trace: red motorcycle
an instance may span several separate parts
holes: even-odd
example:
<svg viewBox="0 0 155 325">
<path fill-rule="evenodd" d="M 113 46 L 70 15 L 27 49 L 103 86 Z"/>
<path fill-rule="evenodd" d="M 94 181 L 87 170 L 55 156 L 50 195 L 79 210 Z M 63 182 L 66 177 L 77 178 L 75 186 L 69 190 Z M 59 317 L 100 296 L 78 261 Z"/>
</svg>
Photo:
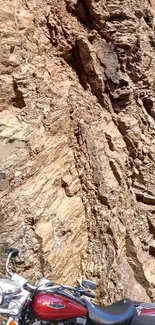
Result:
<svg viewBox="0 0 155 325">
<path fill-rule="evenodd" d="M 6 271 L 12 279 L 0 279 L 0 314 L 6 314 L 10 317 L 5 325 L 131 325 L 155 325 L 155 304 L 135 303 L 128 299 L 121 300 L 109 306 L 101 306 L 94 304 L 84 297 L 95 298 L 95 294 L 90 291 L 92 290 L 96 290 L 96 285 L 94 282 L 87 280 L 82 280 L 82 285 L 78 285 L 75 287 L 55 284 L 44 278 L 41 279 L 36 287 L 30 285 L 26 279 L 17 274 L 11 272 L 8 267 L 10 260 L 15 259 L 19 253 L 18 249 L 10 248 L 7 251 Z"/>
</svg>

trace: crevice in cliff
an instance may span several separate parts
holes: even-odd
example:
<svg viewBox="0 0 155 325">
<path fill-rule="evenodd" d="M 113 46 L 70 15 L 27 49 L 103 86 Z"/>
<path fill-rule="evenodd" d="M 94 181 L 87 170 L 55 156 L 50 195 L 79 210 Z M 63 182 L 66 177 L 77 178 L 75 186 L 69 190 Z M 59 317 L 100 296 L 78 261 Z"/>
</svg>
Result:
<svg viewBox="0 0 155 325">
<path fill-rule="evenodd" d="M 125 110 L 129 103 L 129 101 L 130 93 L 126 90 L 127 91 L 123 93 L 118 96 L 118 98 L 114 98 L 112 92 L 108 92 L 109 97 L 111 101 L 111 104 L 115 113 L 117 114 L 120 113 L 121 110 Z"/>
<path fill-rule="evenodd" d="M 152 96 L 150 95 L 147 96 L 143 98 L 142 99 L 142 100 L 144 107 L 145 108 L 147 113 L 151 116 L 153 116 L 154 111 L 153 108 L 154 104 L 154 100 Z"/>
<path fill-rule="evenodd" d="M 66 7 L 69 13 L 70 13 L 76 17 L 82 25 L 83 25 L 90 30 L 93 29 L 93 22 L 90 15 L 88 8 L 85 1 L 83 0 L 77 0 L 77 2 L 73 5 L 71 5 L 70 1 L 68 1 L 66 0 Z"/>
<path fill-rule="evenodd" d="M 13 105 L 18 108 L 24 108 L 26 105 L 23 95 L 22 91 L 18 88 L 18 85 L 14 79 L 13 81 L 13 88 L 15 95 L 16 96 L 12 98 Z"/>
<path fill-rule="evenodd" d="M 109 148 L 111 151 L 115 151 L 114 143 L 113 142 L 110 135 L 105 132 L 105 136 L 108 143 Z"/>
<path fill-rule="evenodd" d="M 115 165 L 113 161 L 110 161 L 110 166 L 113 173 L 116 179 L 116 180 L 121 187 L 122 179 L 121 181 L 121 176 L 120 176 L 116 166 Z"/>
<path fill-rule="evenodd" d="M 109 205 L 107 196 L 100 193 L 99 192 L 97 196 L 99 201 L 102 205 L 104 205 L 108 207 L 108 209 L 110 209 L 110 205 Z"/>
<path fill-rule="evenodd" d="M 146 9 L 143 14 L 143 17 L 146 23 L 149 27 L 149 28 L 153 29 L 151 28 L 154 28 L 154 23 L 153 19 L 154 21 L 153 13 L 150 11 L 152 10 Z"/>
<path fill-rule="evenodd" d="M 75 45 L 73 45 L 71 50 L 69 52 L 69 59 L 66 60 L 66 61 L 73 70 L 75 71 L 81 85 L 84 89 L 85 90 L 89 89 L 88 88 L 88 81 L 86 73 L 85 73 L 83 65 L 80 58 L 78 45 L 76 42 Z"/>
<path fill-rule="evenodd" d="M 155 247 L 154 246 L 150 246 L 149 249 L 149 255 L 153 257 L 154 259 L 155 257 Z"/>
<path fill-rule="evenodd" d="M 123 12 L 114 13 L 109 16 L 111 17 L 106 18 L 106 22 L 119 22 L 121 23 L 125 20 L 129 20 L 132 18 L 126 14 L 126 13 L 122 11 Z"/>
<path fill-rule="evenodd" d="M 155 197 L 148 194 L 149 193 L 144 194 L 146 193 L 135 193 L 137 201 L 140 202 L 141 202 L 147 205 L 147 204 L 150 205 L 155 205 Z"/>
<path fill-rule="evenodd" d="M 47 34 L 46 36 L 50 41 L 50 42 L 53 46 L 57 46 L 58 42 L 56 38 L 54 40 L 53 38 L 51 25 L 49 21 L 49 16 L 47 16 L 49 15 L 45 16 L 46 21 L 46 25 L 49 36 Z M 56 28 L 53 27 L 53 30 L 54 28 L 56 33 Z"/>
<path fill-rule="evenodd" d="M 66 61 L 76 73 L 80 83 L 84 90 L 88 90 L 89 89 L 91 91 L 92 95 L 96 96 L 96 97 L 98 101 L 101 105 L 102 107 L 104 104 L 104 99 L 103 92 L 102 88 L 98 87 L 96 87 L 95 74 L 90 75 L 86 73 L 85 69 L 80 56 L 78 43 L 76 42 L 75 46 L 73 46 L 69 53 L 72 59 L 70 60 L 66 60 Z"/>
<path fill-rule="evenodd" d="M 35 236 L 39 244 L 40 248 L 39 247 L 38 257 L 40 264 L 40 268 L 41 272 L 43 275 L 44 277 L 47 272 L 50 274 L 52 270 L 51 271 L 51 267 L 49 263 L 45 260 L 44 255 L 42 240 L 42 239 L 35 231 Z"/>
<path fill-rule="evenodd" d="M 75 164 L 77 172 L 81 186 L 81 189 L 83 194 L 81 197 L 85 209 L 86 215 L 88 218 L 87 209 L 87 205 L 89 205 L 88 200 L 89 202 L 89 194 L 88 196 L 89 191 L 87 187 L 87 179 L 88 173 L 89 173 L 89 178 L 91 174 L 91 168 L 89 159 L 89 155 L 87 153 L 85 140 L 84 142 L 82 135 L 81 128 L 78 121 L 77 120 L 73 118 L 72 114 L 71 113 L 70 118 L 72 131 L 72 137 L 70 138 L 74 139 L 73 144 L 75 139 L 76 143 L 76 146 L 74 143 L 73 149 Z M 81 170 L 83 171 L 81 174 Z M 88 172 L 88 168 L 89 170 L 89 172 Z M 81 161 L 82 158 L 82 163 Z"/>
</svg>

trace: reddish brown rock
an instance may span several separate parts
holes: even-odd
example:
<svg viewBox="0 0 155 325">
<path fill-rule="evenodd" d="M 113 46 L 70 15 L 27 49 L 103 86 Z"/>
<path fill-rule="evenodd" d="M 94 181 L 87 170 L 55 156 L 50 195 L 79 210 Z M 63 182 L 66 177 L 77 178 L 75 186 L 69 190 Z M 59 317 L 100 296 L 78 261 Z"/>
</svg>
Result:
<svg viewBox="0 0 155 325">
<path fill-rule="evenodd" d="M 155 299 L 154 281 L 155 235 L 154 215 L 155 207 L 155 124 L 154 119 L 155 87 L 155 64 L 154 20 L 153 16 L 154 2 L 129 0 L 119 1 L 71 0 L 34 1 L 26 0 L 0 1 L 0 27 L 1 31 L 0 56 L 0 172 L 6 177 L 0 180 L 1 216 L 1 245 L 0 250 L 2 258 L 1 269 L 4 274 L 4 248 L 10 245 L 20 247 L 23 254 L 17 270 L 35 282 L 42 275 L 58 282 L 74 283 L 78 276 L 90 277 L 99 283 L 98 300 L 106 303 L 125 296 L 135 299 Z"/>
</svg>

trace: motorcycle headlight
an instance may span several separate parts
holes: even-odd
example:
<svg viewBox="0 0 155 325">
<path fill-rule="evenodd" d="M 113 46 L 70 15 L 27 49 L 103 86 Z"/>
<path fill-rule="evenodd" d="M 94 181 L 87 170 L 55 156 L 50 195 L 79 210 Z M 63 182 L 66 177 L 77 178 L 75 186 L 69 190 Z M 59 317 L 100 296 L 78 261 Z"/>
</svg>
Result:
<svg viewBox="0 0 155 325">
<path fill-rule="evenodd" d="M 0 305 L 2 305 L 4 298 L 4 294 L 2 288 L 0 286 Z"/>
<path fill-rule="evenodd" d="M 21 301 L 16 301 L 12 300 L 9 304 L 8 309 L 10 310 L 10 314 L 14 316 L 17 316 L 18 315 L 20 311 L 22 306 L 20 302 Z"/>
</svg>

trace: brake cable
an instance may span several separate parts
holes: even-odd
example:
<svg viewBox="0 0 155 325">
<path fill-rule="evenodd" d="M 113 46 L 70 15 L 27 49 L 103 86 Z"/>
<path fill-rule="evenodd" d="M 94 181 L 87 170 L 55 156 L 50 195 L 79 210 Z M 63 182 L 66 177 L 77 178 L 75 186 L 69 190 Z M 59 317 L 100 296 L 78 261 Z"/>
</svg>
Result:
<svg viewBox="0 0 155 325">
<path fill-rule="evenodd" d="M 16 273 L 16 269 L 17 269 L 16 265 L 16 261 L 15 258 L 12 258 L 13 272 L 14 273 Z"/>
</svg>

